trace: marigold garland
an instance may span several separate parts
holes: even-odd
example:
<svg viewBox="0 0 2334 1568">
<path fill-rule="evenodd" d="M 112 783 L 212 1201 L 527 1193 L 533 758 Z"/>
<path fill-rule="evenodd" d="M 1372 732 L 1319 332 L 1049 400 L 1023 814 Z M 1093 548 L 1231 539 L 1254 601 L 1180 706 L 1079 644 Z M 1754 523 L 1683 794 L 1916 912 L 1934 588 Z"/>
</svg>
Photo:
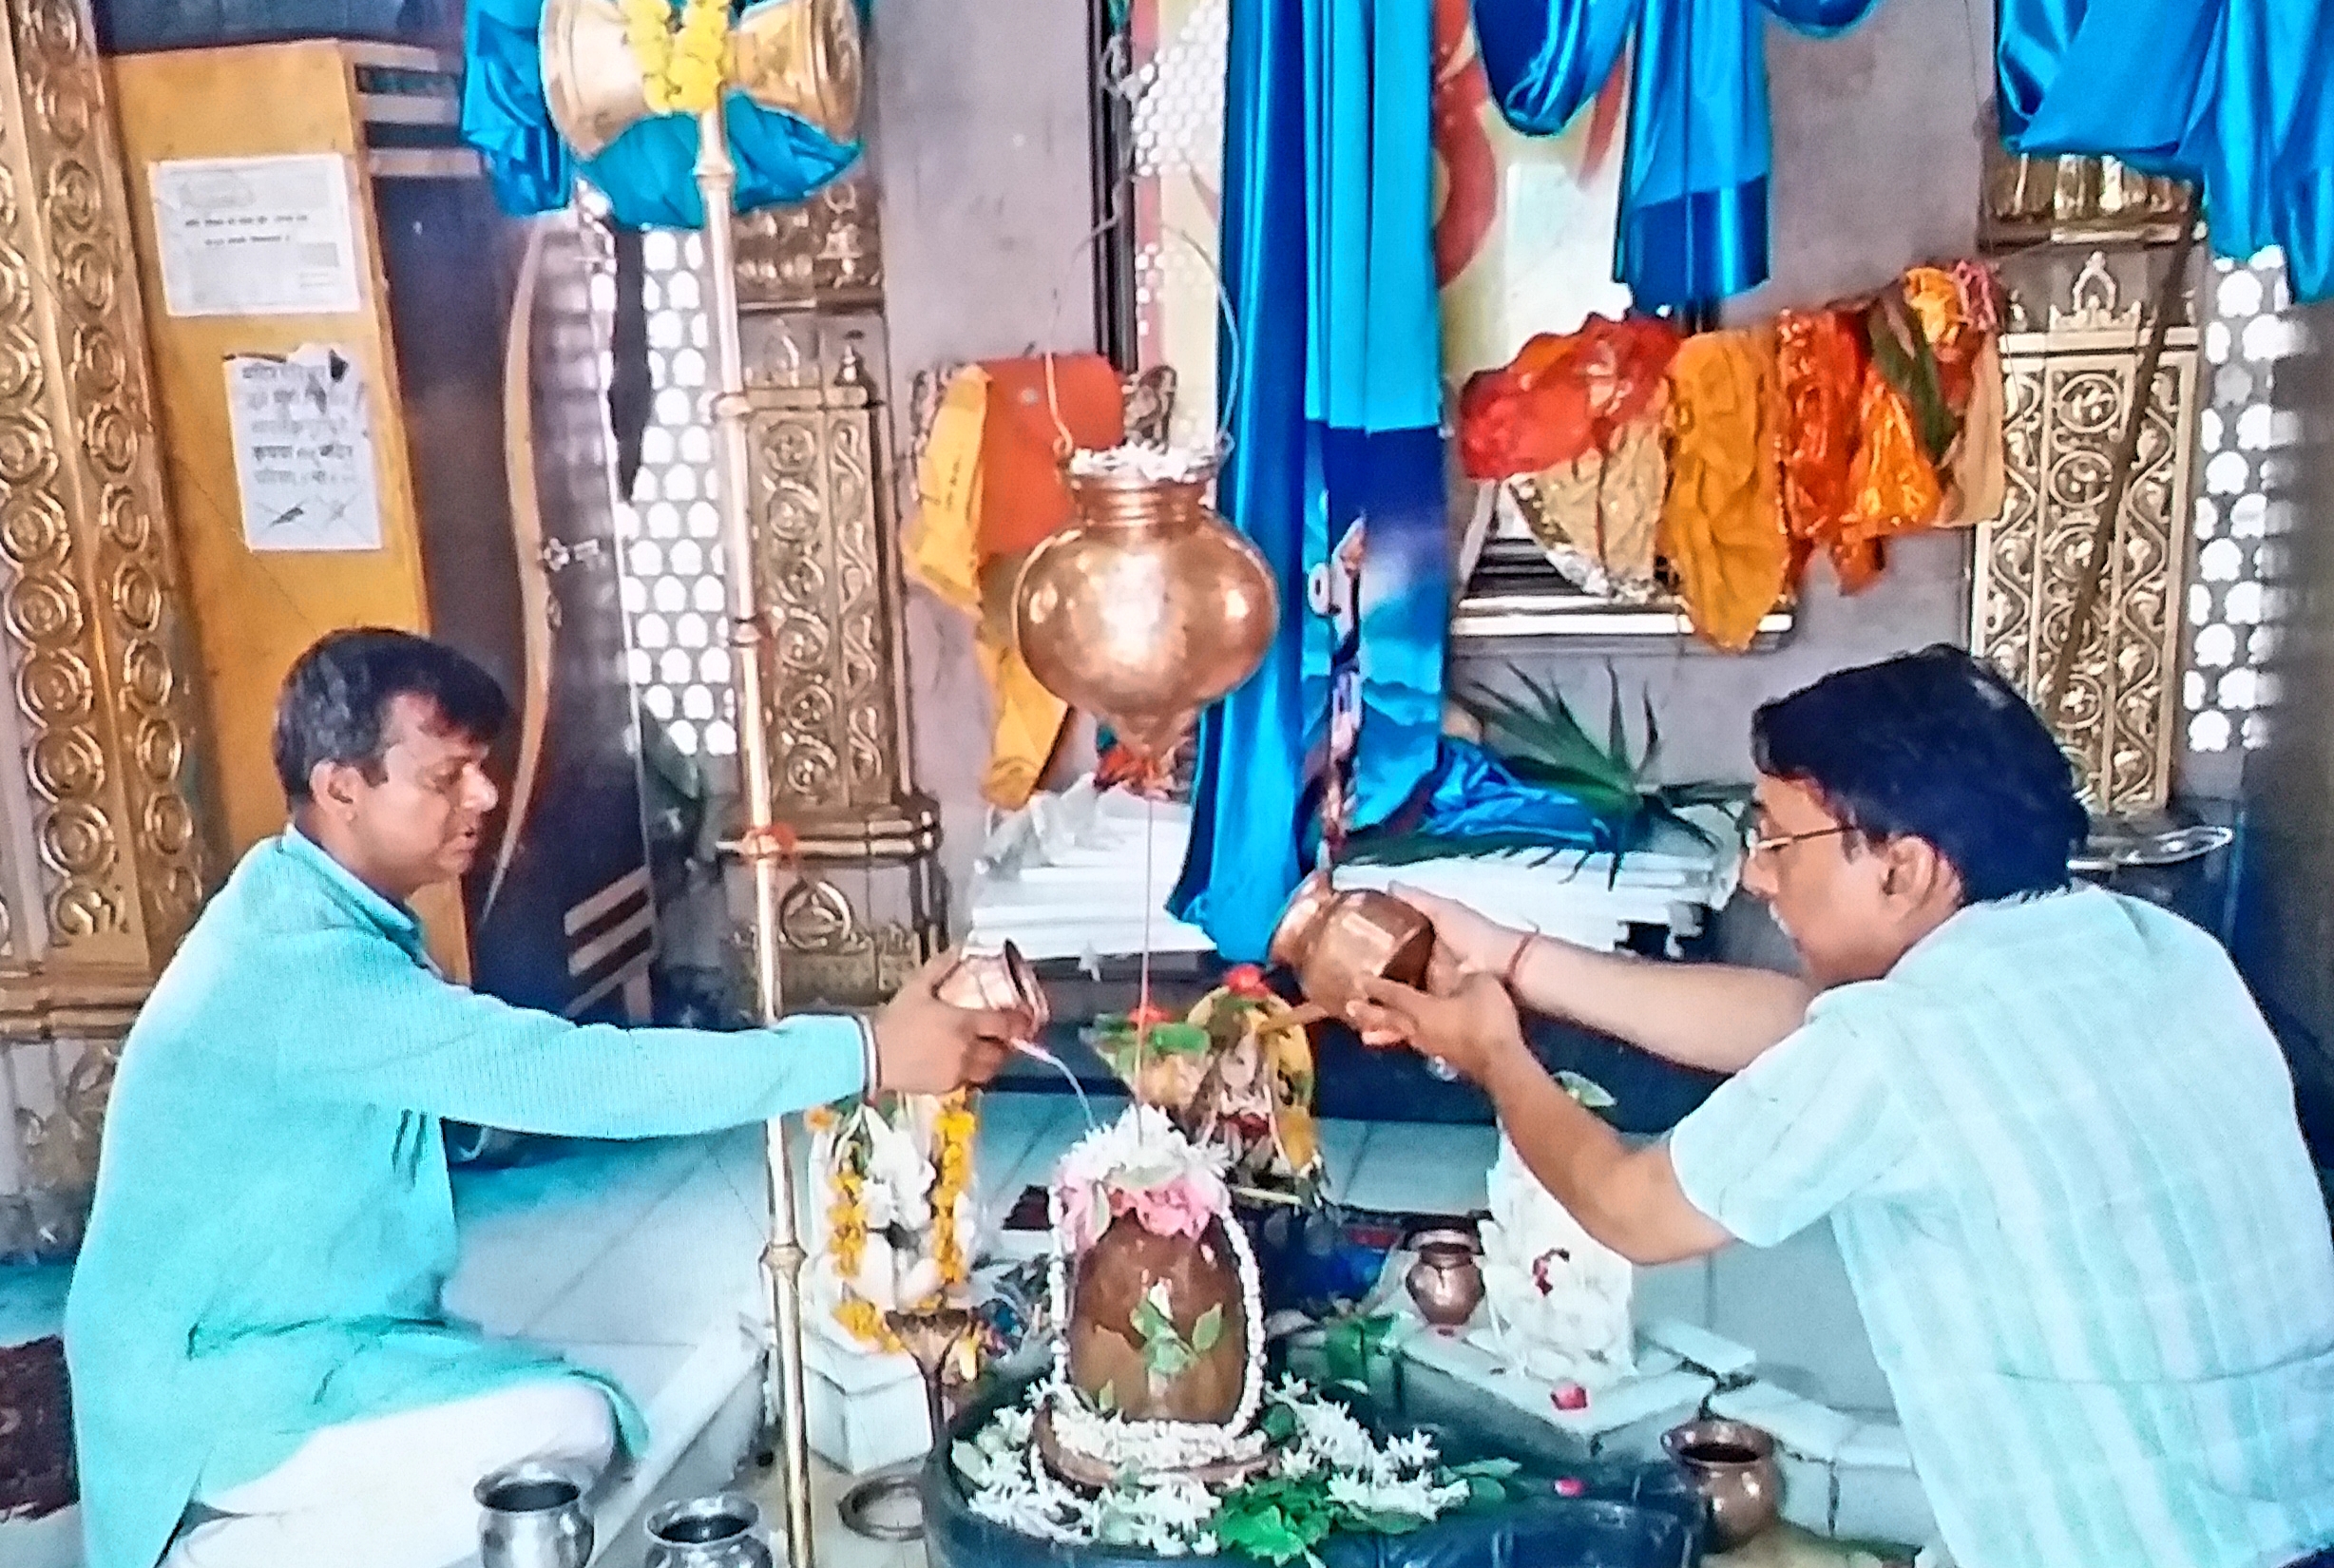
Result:
<svg viewBox="0 0 2334 1568">
<path fill-rule="evenodd" d="M 672 0 L 621 0 L 627 44 L 641 70 L 644 99 L 655 114 L 700 113 L 714 106 L 729 67 L 731 23 L 728 0 L 682 0 L 677 25 Z"/>
<path fill-rule="evenodd" d="M 933 1256 L 940 1268 L 944 1291 L 964 1284 L 970 1272 L 957 1228 L 957 1207 L 970 1181 L 973 1138 L 977 1124 L 968 1091 L 961 1089 L 942 1100 L 935 1120 L 935 1165 Z"/>
<path fill-rule="evenodd" d="M 825 1250 L 843 1294 L 831 1312 L 834 1320 L 861 1343 L 894 1352 L 904 1348 L 889 1329 L 880 1309 L 857 1293 L 854 1284 L 864 1261 L 868 1231 L 865 1207 L 867 1134 L 856 1120 L 846 1126 L 833 1109 L 822 1106 L 807 1114 L 806 1120 L 816 1134 L 843 1127 L 830 1152 L 827 1165 L 835 1195 L 826 1213 L 828 1233 Z M 931 1258 L 938 1265 L 942 1289 L 914 1308 L 931 1308 L 969 1278 L 969 1264 L 958 1228 L 957 1209 L 970 1186 L 977 1120 L 968 1091 L 959 1090 L 940 1100 L 934 1118 L 930 1160 L 934 1171 Z M 882 1114 L 870 1108 L 851 1113 L 854 1116 Z"/>
</svg>

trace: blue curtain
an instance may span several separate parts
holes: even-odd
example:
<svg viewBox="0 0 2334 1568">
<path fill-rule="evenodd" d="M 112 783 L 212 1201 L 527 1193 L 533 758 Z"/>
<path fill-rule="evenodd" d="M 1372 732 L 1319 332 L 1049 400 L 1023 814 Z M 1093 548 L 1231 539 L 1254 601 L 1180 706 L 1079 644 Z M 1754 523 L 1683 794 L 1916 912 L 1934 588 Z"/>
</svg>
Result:
<svg viewBox="0 0 2334 1568">
<path fill-rule="evenodd" d="M 1399 820 L 1435 832 L 1525 832 L 1560 846 L 1597 843 L 1600 829 L 1572 799 L 1521 786 L 1481 753 L 1440 736 L 1448 587 L 1439 314 L 1431 249 L 1430 9 L 1414 0 L 1232 0 L 1221 257 L 1234 324 L 1218 346 L 1234 444 L 1218 485 L 1218 507 L 1255 542 L 1275 569 L 1285 614 L 1259 673 L 1201 719 L 1192 844 L 1171 906 L 1205 929 L 1227 958 L 1259 959 L 1285 899 L 1310 862 L 1308 756 L 1319 755 L 1333 682 L 1358 681 L 1362 719 L 1354 767 L 1356 826 Z M 1363 549 L 1358 615 L 1349 630 L 1308 611 L 1308 579 L 1357 538 Z"/>
<path fill-rule="evenodd" d="M 2334 32 L 2326 0 L 1999 0 L 1999 104 L 2004 143 L 2030 156 L 2107 155 L 2200 183 L 2213 248 L 2241 259 L 2272 243 L 2283 247 L 2295 296 L 2307 301 L 2334 293 L 2334 88 L 2328 82 Z"/>
<path fill-rule="evenodd" d="M 1803 32 L 1827 36 L 1863 21 L 1880 0 L 1474 0 L 1477 37 L 1494 98 L 1510 125 L 1531 134 L 1557 134 L 1596 96 L 1636 34 L 1628 147 L 1614 273 L 1644 309 L 1712 302 L 1757 287 L 1769 277 L 1768 200 L 1770 144 L 1763 33 L 1768 13 Z"/>
<path fill-rule="evenodd" d="M 564 207 L 579 174 L 604 193 L 616 222 L 624 227 L 701 227 L 704 214 L 693 173 L 697 141 L 696 121 L 686 116 L 655 117 L 637 123 L 592 160 L 579 160 L 561 143 L 551 123 L 541 74 L 538 38 L 544 0 L 470 0 L 466 20 L 466 73 L 462 117 L 462 135 L 482 156 L 498 201 L 507 212 L 524 216 Z M 736 93 L 725 100 L 727 128 L 738 179 L 734 203 L 739 212 L 800 201 L 845 172 L 859 155 L 860 143 L 838 143 L 795 117 L 763 108 Z"/>
</svg>

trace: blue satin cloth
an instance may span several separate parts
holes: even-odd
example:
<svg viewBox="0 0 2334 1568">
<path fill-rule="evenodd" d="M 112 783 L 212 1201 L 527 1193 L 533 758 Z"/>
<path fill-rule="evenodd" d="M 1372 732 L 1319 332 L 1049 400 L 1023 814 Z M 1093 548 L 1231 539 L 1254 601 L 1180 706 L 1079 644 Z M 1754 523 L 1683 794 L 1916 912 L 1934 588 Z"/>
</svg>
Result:
<svg viewBox="0 0 2334 1568">
<path fill-rule="evenodd" d="M 1439 305 L 1431 254 L 1430 16 L 1417 0 L 1232 0 L 1221 261 L 1236 328 L 1218 346 L 1234 442 L 1218 484 L 1217 507 L 1266 554 L 1281 589 L 1283 622 L 1256 676 L 1201 718 L 1192 842 L 1170 908 L 1205 929 L 1226 958 L 1257 960 L 1315 842 L 1308 757 L 1323 751 L 1331 685 L 1348 670 L 1359 673 L 1361 723 L 1353 768 L 1355 827 L 1390 822 L 1458 834 L 1484 822 L 1585 848 L 1598 830 L 1576 801 L 1520 783 L 1477 750 L 1444 741 L 1440 725 L 1449 592 Z M 1365 537 L 1356 632 L 1344 642 L 1330 619 L 1308 613 L 1308 580 L 1359 521 Z"/>
<path fill-rule="evenodd" d="M 550 118 L 541 73 L 539 34 L 544 0 L 471 0 L 466 18 L 466 71 L 461 127 L 465 140 L 481 154 L 500 205 L 520 217 L 564 207 L 579 175 L 607 196 L 613 220 L 623 227 L 701 228 L 704 208 L 693 177 L 698 137 L 696 120 L 686 115 L 654 117 L 635 124 L 592 160 L 579 159 L 560 141 Z M 733 203 L 738 212 L 800 201 L 847 171 L 860 154 L 860 143 L 838 143 L 794 116 L 763 108 L 739 93 L 725 97 L 725 124 L 738 179 Z"/>
<path fill-rule="evenodd" d="M 1764 31 L 1767 14 L 1810 35 L 1831 35 L 1862 22 L 1880 0 L 1474 0 L 1479 47 L 1495 101 L 1510 124 L 1530 134 L 1557 135 L 1596 97 L 1636 32 L 1628 144 L 1614 277 L 1628 285 L 1640 309 L 1704 304 L 1757 287 L 1769 277 L 1768 183 L 1771 162 Z"/>
<path fill-rule="evenodd" d="M 2029 156 L 2110 155 L 2148 171 L 2193 180 L 2202 187 L 2210 242 L 2222 254 L 2244 259 L 2272 243 L 2284 249 L 2290 287 L 2298 300 L 2315 300 L 2334 292 L 2334 87 L 2328 81 L 2334 29 L 2327 0 L 2001 0 L 1997 62 L 2001 134 L 2010 150 Z"/>
</svg>

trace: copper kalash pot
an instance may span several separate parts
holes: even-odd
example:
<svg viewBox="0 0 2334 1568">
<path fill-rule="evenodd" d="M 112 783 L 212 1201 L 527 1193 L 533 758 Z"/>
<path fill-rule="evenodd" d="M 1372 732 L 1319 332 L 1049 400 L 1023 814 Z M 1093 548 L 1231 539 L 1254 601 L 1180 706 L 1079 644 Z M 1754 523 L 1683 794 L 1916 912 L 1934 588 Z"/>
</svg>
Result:
<svg viewBox="0 0 2334 1568">
<path fill-rule="evenodd" d="M 1424 982 L 1434 943 L 1433 926 L 1420 910 L 1388 893 L 1373 889 L 1335 890 L 1326 871 L 1315 871 L 1302 882 L 1284 911 L 1268 947 L 1271 960 L 1292 970 L 1307 998 L 1331 1018 L 1345 1019 L 1351 1004 L 1362 1000 L 1361 983 L 1367 978 L 1386 978 L 1415 987 Z"/>
<path fill-rule="evenodd" d="M 1255 547 L 1214 512 L 1203 499 L 1214 463 L 1196 460 L 1177 477 L 1158 478 L 1132 464 L 1067 476 L 1079 520 L 1037 545 L 1023 565 L 1015 594 L 1015 632 L 1021 655 L 1039 682 L 1067 703 L 1109 725 L 1133 752 L 1161 761 L 1172 755 L 1201 711 L 1253 674 L 1275 634 L 1279 596 L 1269 566 Z"/>
</svg>

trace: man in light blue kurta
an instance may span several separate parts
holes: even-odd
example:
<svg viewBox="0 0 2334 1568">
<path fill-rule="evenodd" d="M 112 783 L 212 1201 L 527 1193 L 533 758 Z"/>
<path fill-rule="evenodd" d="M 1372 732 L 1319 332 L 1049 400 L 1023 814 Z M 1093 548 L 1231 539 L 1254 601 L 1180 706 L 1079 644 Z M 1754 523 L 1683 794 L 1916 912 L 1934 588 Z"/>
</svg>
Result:
<svg viewBox="0 0 2334 1568">
<path fill-rule="evenodd" d="M 2283 1568 L 2334 1544 L 2334 1233 L 2298 1126 L 2288 1066 L 2225 952 L 2205 933 L 2155 907 L 2069 883 L 2068 859 L 2087 831 L 2064 756 L 2015 692 L 1965 654 L 1938 650 L 1834 677 L 1758 714 L 1760 833 L 1746 876 L 1798 946 L 1808 980 L 1707 966 L 1640 965 L 1500 929 L 1458 906 L 1433 904 L 1446 966 L 1432 996 L 1385 986 L 1365 1024 L 1443 1056 L 1484 1083 L 1525 1160 L 1593 1234 L 1641 1264 L 1691 1256 L 1737 1240 L 1770 1246 L 1828 1216 L 1942 1538 L 1961 1568 Z M 1663 1143 L 1632 1151 L 1550 1082 L 1521 1043 L 1515 1000 L 1731 1077 Z"/>
<path fill-rule="evenodd" d="M 443 1313 L 439 1293 L 458 1250 L 440 1119 L 555 1135 L 624 1138 L 692 1133 L 767 1119 L 862 1091 L 871 1066 L 889 1086 L 941 1089 L 994 1070 L 997 1021 L 908 994 L 869 1030 L 851 1019 L 794 1019 L 773 1030 L 728 1033 L 584 1026 L 497 1002 L 439 979 L 426 958 L 410 891 L 465 867 L 495 794 L 479 768 L 503 709 L 489 679 L 450 651 L 397 633 L 352 633 L 326 640 L 294 670 L 278 717 L 277 753 L 300 824 L 252 849 L 184 941 L 129 1035 L 111 1101 L 93 1214 L 68 1302 L 67 1328 L 90 1568 L 153 1568 L 193 1503 L 227 1496 L 284 1464 L 318 1432 L 538 1380 L 585 1377 L 539 1348 L 486 1337 Z M 625 1445 L 640 1445 L 641 1412 L 613 1384 L 602 1384 Z M 188 1560 L 238 1561 L 230 1520 L 208 1526 L 226 1545 Z M 458 1498 L 452 1538 L 471 1527 Z"/>
</svg>

